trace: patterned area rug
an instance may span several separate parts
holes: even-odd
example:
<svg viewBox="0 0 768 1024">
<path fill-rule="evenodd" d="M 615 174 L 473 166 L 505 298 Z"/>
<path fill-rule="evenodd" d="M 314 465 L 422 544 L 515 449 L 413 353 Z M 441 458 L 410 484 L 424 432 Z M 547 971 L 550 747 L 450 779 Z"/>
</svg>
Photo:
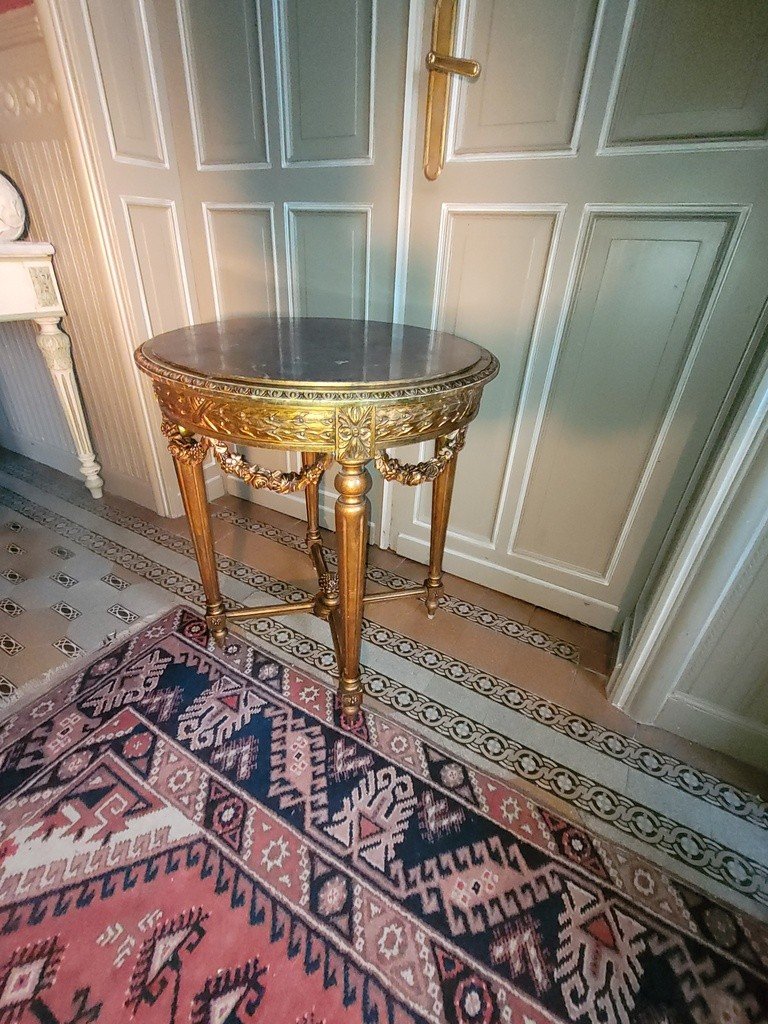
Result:
<svg viewBox="0 0 768 1024">
<path fill-rule="evenodd" d="M 544 635 L 480 606 L 455 601 L 445 615 L 469 641 L 487 640 L 487 653 L 505 648 L 510 658 L 500 675 L 453 641 L 447 651 L 430 642 L 430 628 L 417 640 L 410 625 L 402 630 L 371 621 L 364 622 L 363 676 L 370 707 L 410 722 L 427 739 L 452 750 L 457 757 L 522 786 L 607 839 L 628 847 L 747 913 L 768 920 L 768 802 L 758 794 L 768 792 L 765 776 L 737 771 L 743 785 L 606 726 L 525 687 L 515 678 L 518 657 L 529 653 L 544 671 L 544 661 L 566 666 L 577 652 L 555 649 Z M 151 515 L 108 499 L 95 503 L 79 482 L 0 450 L 0 642 L 0 716 L 27 703 L 73 668 L 68 660 L 93 655 L 116 630 L 134 630 L 181 603 L 205 606 L 191 541 Z M 302 544 L 300 525 L 287 519 L 279 529 L 237 506 L 236 511 L 213 503 L 212 512 L 231 536 L 217 557 L 222 592 L 233 607 L 307 597 L 301 586 L 313 574 L 304 554 L 294 557 Z M 240 624 L 240 631 L 274 656 L 329 680 L 336 664 L 326 625 L 310 615 L 258 619 Z M 399 590 L 407 578 L 369 565 L 373 585 Z M 247 534 L 266 546 L 257 557 L 242 561 Z M 79 582 L 64 589 L 57 578 L 62 569 Z M 6 569 L 26 577 L 10 583 Z M 66 548 L 71 557 L 59 562 L 58 548 Z M 62 617 L 61 595 L 72 610 Z M 282 565 L 276 576 L 263 569 Z"/>
<path fill-rule="evenodd" d="M 0 1022 L 152 1022 L 310 1024 L 437 1022 L 535 1024 L 557 1021 L 653 1024 L 768 1021 L 768 928 L 676 881 L 636 855 L 596 838 L 370 710 L 351 729 L 340 722 L 332 692 L 318 680 L 233 636 L 224 652 L 210 649 L 200 616 L 182 607 L 146 627 L 0 726 Z"/>
</svg>

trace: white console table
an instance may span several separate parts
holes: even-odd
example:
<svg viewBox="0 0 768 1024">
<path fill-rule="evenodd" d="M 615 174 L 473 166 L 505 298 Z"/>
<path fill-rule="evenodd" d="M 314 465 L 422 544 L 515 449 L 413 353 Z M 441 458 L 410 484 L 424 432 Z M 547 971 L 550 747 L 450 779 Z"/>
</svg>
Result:
<svg viewBox="0 0 768 1024">
<path fill-rule="evenodd" d="M 103 482 L 90 438 L 72 362 L 70 338 L 60 329 L 60 321 L 65 314 L 52 262 L 54 247 L 47 243 L 14 241 L 0 243 L 0 321 L 19 320 L 32 320 L 37 328 L 37 343 L 43 355 L 74 442 L 86 486 L 94 498 L 101 498 L 103 491 Z"/>
</svg>

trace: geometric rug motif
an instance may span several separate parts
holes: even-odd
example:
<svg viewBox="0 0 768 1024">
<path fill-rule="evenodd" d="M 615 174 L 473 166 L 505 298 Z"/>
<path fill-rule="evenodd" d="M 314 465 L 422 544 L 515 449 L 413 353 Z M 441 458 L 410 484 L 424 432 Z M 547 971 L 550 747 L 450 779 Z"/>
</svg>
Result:
<svg viewBox="0 0 768 1024">
<path fill-rule="evenodd" d="M 320 681 L 231 634 L 223 651 L 212 646 L 200 615 L 179 607 L 100 656 L 35 704 L 0 723 L 0 1022 L 238 1024 L 253 1021 L 306 1024 L 562 1024 L 768 1023 L 768 929 L 534 802 L 499 779 L 480 772 L 367 708 L 353 727 L 344 722 Z"/>
</svg>

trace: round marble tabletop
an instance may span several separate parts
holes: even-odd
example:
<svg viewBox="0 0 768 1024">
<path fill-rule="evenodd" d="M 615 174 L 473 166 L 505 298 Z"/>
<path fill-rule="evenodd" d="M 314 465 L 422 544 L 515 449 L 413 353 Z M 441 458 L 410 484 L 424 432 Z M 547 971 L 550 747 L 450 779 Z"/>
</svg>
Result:
<svg viewBox="0 0 768 1024">
<path fill-rule="evenodd" d="M 152 338 L 139 348 L 142 368 L 171 371 L 224 384 L 269 384 L 321 388 L 382 387 L 412 383 L 425 384 L 491 367 L 494 358 L 478 345 L 448 333 L 375 321 L 311 318 L 239 317 L 181 328 Z"/>
<path fill-rule="evenodd" d="M 498 372 L 498 362 L 490 352 L 469 341 L 443 332 L 373 321 L 310 318 L 240 317 L 177 329 L 146 341 L 136 352 L 137 365 L 153 379 L 155 392 L 166 419 L 193 431 L 222 439 L 259 446 L 319 451 L 349 451 L 342 441 L 350 431 L 364 436 L 367 454 L 389 442 L 434 437 L 467 424 L 476 414 L 482 389 Z"/>
</svg>

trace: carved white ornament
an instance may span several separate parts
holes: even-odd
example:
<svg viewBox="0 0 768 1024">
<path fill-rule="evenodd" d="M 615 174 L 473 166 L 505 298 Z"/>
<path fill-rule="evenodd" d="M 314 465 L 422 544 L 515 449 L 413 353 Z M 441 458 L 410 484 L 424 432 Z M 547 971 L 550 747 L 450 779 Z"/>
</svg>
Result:
<svg viewBox="0 0 768 1024">
<path fill-rule="evenodd" d="M 29 271 L 39 308 L 44 309 L 58 305 L 58 300 L 51 273 L 47 265 L 39 267 L 30 267 Z"/>
<path fill-rule="evenodd" d="M 12 79 L 0 81 L 0 116 L 11 118 L 49 113 L 58 107 L 58 96 L 53 78 L 48 72 L 40 72 L 35 74 L 19 76 Z"/>
<path fill-rule="evenodd" d="M 0 242 L 14 241 L 20 238 L 24 231 L 26 220 L 26 211 L 23 198 L 9 179 L 0 174 Z"/>
</svg>

